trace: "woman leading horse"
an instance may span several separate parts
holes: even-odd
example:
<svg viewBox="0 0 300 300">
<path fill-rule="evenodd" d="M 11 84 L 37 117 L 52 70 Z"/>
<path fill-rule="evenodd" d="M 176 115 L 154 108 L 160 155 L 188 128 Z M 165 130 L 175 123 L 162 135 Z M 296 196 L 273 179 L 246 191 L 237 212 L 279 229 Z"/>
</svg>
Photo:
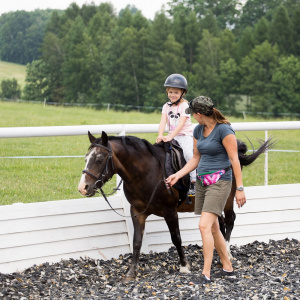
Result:
<svg viewBox="0 0 300 300">
<path fill-rule="evenodd" d="M 124 193 L 130 205 L 130 211 L 132 218 L 134 228 L 132 261 L 128 271 L 125 276 L 125 280 L 133 280 L 137 277 L 140 250 L 147 217 L 152 214 L 163 217 L 165 220 L 169 229 L 172 241 L 178 251 L 180 262 L 180 272 L 189 272 L 189 264 L 182 247 L 182 243 L 179 229 L 178 212 L 190 212 L 194 211 L 194 205 L 189 205 L 184 203 L 178 207 L 178 202 L 179 198 L 177 190 L 172 187 L 172 193 L 169 192 L 164 183 L 165 175 L 164 165 L 165 155 L 163 148 L 154 146 L 146 140 L 131 136 L 109 136 L 103 131 L 102 135 L 99 139 L 88 133 L 91 144 L 88 152 L 85 157 L 86 164 L 78 186 L 79 192 L 83 195 L 89 197 L 95 195 L 95 191 L 103 186 L 114 174 L 118 174 L 122 178 Z M 262 153 L 268 149 L 269 142 L 265 141 L 258 150 L 250 155 L 245 155 L 246 151 L 246 146 L 242 143 L 238 143 L 238 148 L 242 150 L 239 154 L 239 158 L 242 166 L 250 164 Z M 228 201 L 232 204 L 234 196 L 231 193 Z M 230 228 L 232 229 L 234 221 L 231 220 Z M 228 205 L 233 209 L 233 205 Z M 230 211 L 231 216 L 234 214 Z M 226 221 L 226 211 L 225 216 Z"/>
</svg>

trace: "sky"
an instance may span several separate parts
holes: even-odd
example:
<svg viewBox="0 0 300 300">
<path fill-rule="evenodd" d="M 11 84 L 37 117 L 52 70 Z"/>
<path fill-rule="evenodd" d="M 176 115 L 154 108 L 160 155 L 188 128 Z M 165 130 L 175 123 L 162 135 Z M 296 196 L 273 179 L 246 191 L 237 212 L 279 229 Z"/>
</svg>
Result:
<svg viewBox="0 0 300 300">
<path fill-rule="evenodd" d="M 4 13 L 20 10 L 30 11 L 34 11 L 36 9 L 48 9 L 46 8 L 55 9 L 61 9 L 63 10 L 69 7 L 70 4 L 74 2 L 80 7 L 84 4 L 89 4 L 93 2 L 98 6 L 101 2 L 110 2 L 118 13 L 121 9 L 125 8 L 128 4 L 133 5 L 138 9 L 142 11 L 143 16 L 149 19 L 154 19 L 155 13 L 159 11 L 164 3 L 165 5 L 170 0 L 106 0 L 108 1 L 102 0 L 45 0 L 0 0 L 0 16 Z"/>
</svg>

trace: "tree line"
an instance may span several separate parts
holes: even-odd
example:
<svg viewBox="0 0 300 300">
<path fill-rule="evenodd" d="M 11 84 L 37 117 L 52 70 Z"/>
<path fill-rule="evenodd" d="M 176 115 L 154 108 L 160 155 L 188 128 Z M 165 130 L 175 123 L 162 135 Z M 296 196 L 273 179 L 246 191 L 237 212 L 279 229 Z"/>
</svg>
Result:
<svg viewBox="0 0 300 300">
<path fill-rule="evenodd" d="M 153 20 L 148 20 L 133 6 L 128 6 L 117 15 L 111 3 L 101 3 L 98 7 L 93 3 L 80 7 L 73 2 L 65 11 L 53 11 L 18 12 L 5 14 L 0 17 L 0 51 L 2 60 L 26 64 L 26 85 L 22 93 L 22 99 L 41 101 L 45 98 L 50 101 L 60 103 L 106 103 L 139 106 L 161 106 L 167 100 L 163 86 L 166 77 L 173 73 L 181 73 L 187 78 L 189 86 L 186 98 L 189 100 L 200 94 L 210 96 L 220 109 L 234 112 L 242 94 L 252 101 L 247 101 L 247 110 L 255 112 L 267 112 L 274 115 L 285 113 L 300 113 L 300 0 L 248 0 L 242 7 L 237 0 L 171 0 L 167 7 L 157 12 Z"/>
</svg>

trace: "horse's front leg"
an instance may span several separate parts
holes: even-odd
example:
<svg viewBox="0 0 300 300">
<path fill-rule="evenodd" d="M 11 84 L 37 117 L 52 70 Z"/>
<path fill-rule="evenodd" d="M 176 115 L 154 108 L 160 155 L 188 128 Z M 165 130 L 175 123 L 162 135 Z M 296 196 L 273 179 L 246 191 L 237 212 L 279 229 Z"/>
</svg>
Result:
<svg viewBox="0 0 300 300">
<path fill-rule="evenodd" d="M 179 227 L 178 215 L 177 211 L 173 210 L 175 211 L 167 210 L 169 211 L 164 212 L 164 217 L 169 229 L 172 241 L 176 248 L 179 255 L 180 261 L 180 272 L 183 273 L 190 273 L 190 266 L 183 250 L 181 237 Z"/>
<path fill-rule="evenodd" d="M 130 267 L 125 276 L 123 280 L 128 281 L 135 280 L 136 277 L 138 272 L 138 268 L 140 252 L 142 244 L 143 234 L 144 236 L 145 222 L 147 217 L 148 216 L 143 214 L 138 216 L 139 213 L 132 205 L 131 208 L 131 215 L 133 223 L 134 229 L 133 244 L 133 248 L 132 261 Z"/>
</svg>

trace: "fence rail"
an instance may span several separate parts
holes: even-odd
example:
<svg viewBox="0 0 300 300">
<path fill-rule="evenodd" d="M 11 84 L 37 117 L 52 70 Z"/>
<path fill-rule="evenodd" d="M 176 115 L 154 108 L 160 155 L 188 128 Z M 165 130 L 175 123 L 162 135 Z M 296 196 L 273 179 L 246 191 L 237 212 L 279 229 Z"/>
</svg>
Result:
<svg viewBox="0 0 300 300">
<path fill-rule="evenodd" d="M 89 130 L 93 134 L 99 134 L 103 131 L 109 134 L 116 134 L 120 135 L 136 133 L 158 133 L 159 124 L 112 124 L 110 125 L 89 125 L 67 126 L 51 126 L 29 127 L 4 127 L 0 128 L 0 138 L 13 138 L 36 137 L 63 136 L 67 136 L 86 135 Z M 232 126 L 235 131 L 259 131 L 282 130 L 287 130 L 300 129 L 300 121 L 285 121 L 281 122 L 248 122 L 232 123 Z"/>
</svg>

